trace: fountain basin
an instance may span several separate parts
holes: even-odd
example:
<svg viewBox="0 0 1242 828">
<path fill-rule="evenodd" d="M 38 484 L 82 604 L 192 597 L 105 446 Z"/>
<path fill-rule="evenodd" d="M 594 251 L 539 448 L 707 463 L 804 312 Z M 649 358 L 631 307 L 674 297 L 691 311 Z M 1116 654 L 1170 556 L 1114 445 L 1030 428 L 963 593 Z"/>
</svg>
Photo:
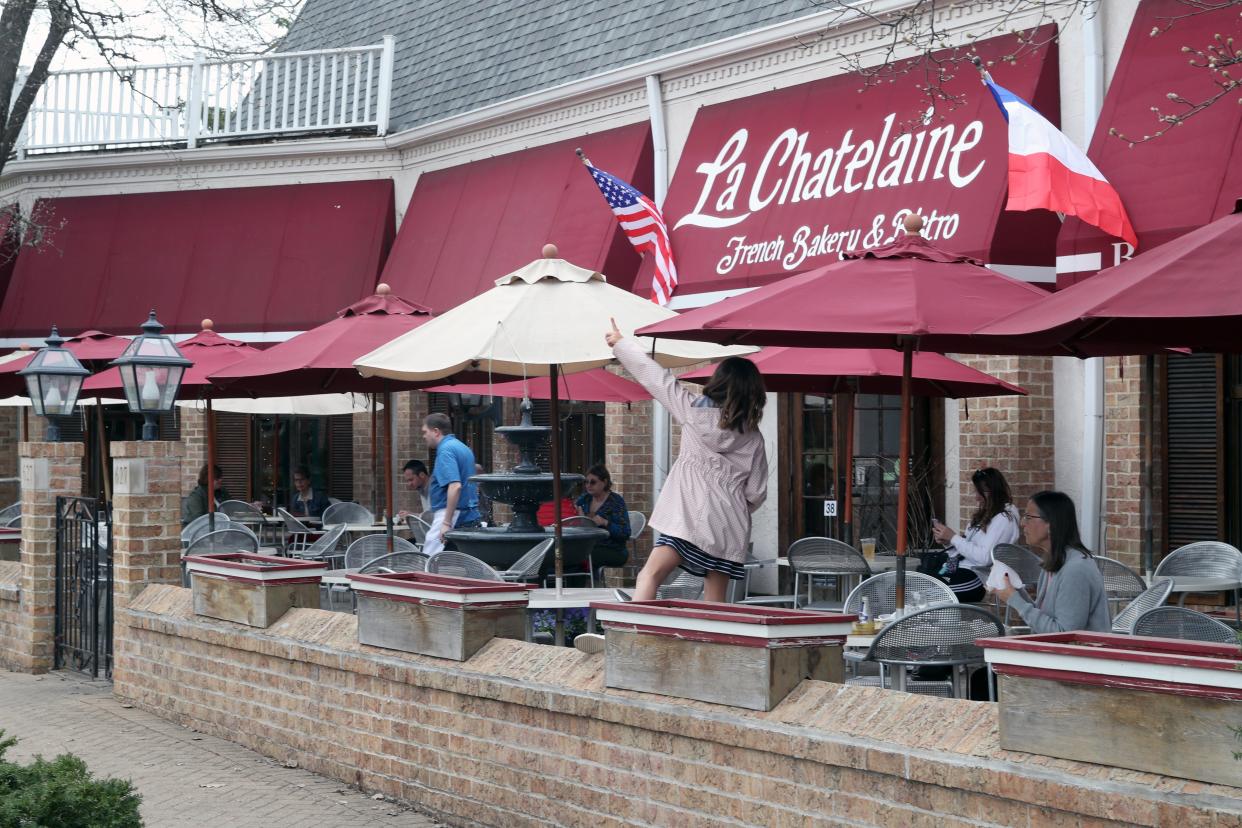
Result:
<svg viewBox="0 0 1242 828">
<path fill-rule="evenodd" d="M 457 550 L 476 557 L 499 569 L 508 569 L 523 555 L 536 545 L 552 536 L 551 528 L 532 531 L 512 531 L 507 527 L 486 527 L 471 529 L 457 529 L 445 533 L 445 538 L 453 543 Z M 564 571 L 585 571 L 587 558 L 597 542 L 607 539 L 609 533 L 605 529 L 582 527 L 563 527 L 562 532 L 562 544 Z M 553 557 L 549 555 L 545 574 L 551 573 L 554 568 Z"/>
</svg>

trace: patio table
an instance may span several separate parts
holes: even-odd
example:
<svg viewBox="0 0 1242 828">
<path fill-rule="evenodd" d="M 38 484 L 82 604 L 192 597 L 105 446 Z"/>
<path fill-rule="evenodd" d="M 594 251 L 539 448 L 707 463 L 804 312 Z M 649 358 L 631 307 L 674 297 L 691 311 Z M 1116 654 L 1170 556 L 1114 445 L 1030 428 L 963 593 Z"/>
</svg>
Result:
<svg viewBox="0 0 1242 828">
<path fill-rule="evenodd" d="M 559 597 L 555 588 L 541 588 L 531 590 L 529 594 L 526 635 L 527 642 L 533 640 L 533 618 L 529 611 L 536 610 L 551 609 L 555 611 L 554 643 L 558 646 L 563 646 L 565 642 L 564 629 L 564 610 L 568 608 L 589 608 L 592 602 L 615 601 L 615 590 L 608 588 L 583 587 L 585 588 L 563 588 Z M 593 631 L 594 609 L 588 612 L 588 631 Z"/>
<path fill-rule="evenodd" d="M 1242 589 L 1242 580 L 1227 577 L 1167 576 L 1162 575 L 1151 580 L 1173 580 L 1172 592 L 1180 594 L 1179 606 L 1184 606 L 1187 596 L 1192 593 L 1204 593 L 1230 591 L 1235 593 L 1235 616 L 1239 627 L 1242 627 L 1242 603 L 1238 599 L 1238 591 Z"/>
</svg>

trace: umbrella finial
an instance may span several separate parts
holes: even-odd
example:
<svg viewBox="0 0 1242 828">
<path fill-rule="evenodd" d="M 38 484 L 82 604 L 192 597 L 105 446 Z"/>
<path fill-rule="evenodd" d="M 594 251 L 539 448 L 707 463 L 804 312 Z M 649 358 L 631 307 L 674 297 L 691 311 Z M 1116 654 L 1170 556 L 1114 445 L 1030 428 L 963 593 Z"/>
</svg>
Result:
<svg viewBox="0 0 1242 828">
<path fill-rule="evenodd" d="M 391 294 L 391 287 L 386 283 L 379 283 L 376 288 L 376 294 L 382 296 Z"/>
<path fill-rule="evenodd" d="M 558 249 L 556 245 L 551 243 L 543 245 L 542 253 L 543 258 L 552 259 L 560 258 Z"/>
<path fill-rule="evenodd" d="M 909 235 L 919 236 L 920 232 L 924 225 L 924 218 L 917 213 L 911 212 L 904 217 L 903 222 L 903 227 Z"/>
<path fill-rule="evenodd" d="M 201 326 L 204 331 L 211 330 L 214 328 L 214 324 L 213 320 L 209 318 L 206 318 L 201 321 Z"/>
</svg>

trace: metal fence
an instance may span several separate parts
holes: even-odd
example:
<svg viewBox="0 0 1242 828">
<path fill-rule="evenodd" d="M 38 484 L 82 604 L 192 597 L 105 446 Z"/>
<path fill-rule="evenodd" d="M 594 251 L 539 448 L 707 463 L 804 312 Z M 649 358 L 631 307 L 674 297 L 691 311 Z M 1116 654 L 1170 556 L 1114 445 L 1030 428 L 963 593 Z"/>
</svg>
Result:
<svg viewBox="0 0 1242 828">
<path fill-rule="evenodd" d="M 93 498 L 58 497 L 56 516 L 56 569 L 55 668 L 77 670 L 98 678 L 101 674 L 110 678 L 112 666 L 113 590 L 112 533 L 111 516 L 106 503 Z"/>
<path fill-rule="evenodd" d="M 104 149 L 181 146 L 193 148 L 204 142 L 321 133 L 365 131 L 384 136 L 388 128 L 394 45 L 392 37 L 385 37 L 380 45 L 213 60 L 199 57 L 190 62 L 51 72 L 35 100 L 18 143 L 18 155 Z"/>
</svg>

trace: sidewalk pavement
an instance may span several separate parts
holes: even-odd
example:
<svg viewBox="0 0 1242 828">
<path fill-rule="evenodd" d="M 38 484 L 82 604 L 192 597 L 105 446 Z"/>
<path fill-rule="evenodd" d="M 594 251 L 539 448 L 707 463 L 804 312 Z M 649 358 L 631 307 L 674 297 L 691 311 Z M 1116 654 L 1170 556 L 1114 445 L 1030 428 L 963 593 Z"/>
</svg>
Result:
<svg viewBox="0 0 1242 828">
<path fill-rule="evenodd" d="M 7 757 L 24 762 L 37 753 L 49 758 L 68 751 L 84 759 L 93 774 L 131 779 L 142 796 L 141 812 L 148 828 L 171 826 L 293 828 L 330 825 L 336 828 L 360 826 L 400 826 L 404 828 L 432 828 L 440 823 L 390 801 L 378 801 L 341 783 L 298 768 L 287 768 L 239 745 L 195 732 L 140 710 L 123 706 L 111 696 L 111 684 L 67 673 L 32 676 L 0 670 L 0 729 L 19 740 Z"/>
</svg>

